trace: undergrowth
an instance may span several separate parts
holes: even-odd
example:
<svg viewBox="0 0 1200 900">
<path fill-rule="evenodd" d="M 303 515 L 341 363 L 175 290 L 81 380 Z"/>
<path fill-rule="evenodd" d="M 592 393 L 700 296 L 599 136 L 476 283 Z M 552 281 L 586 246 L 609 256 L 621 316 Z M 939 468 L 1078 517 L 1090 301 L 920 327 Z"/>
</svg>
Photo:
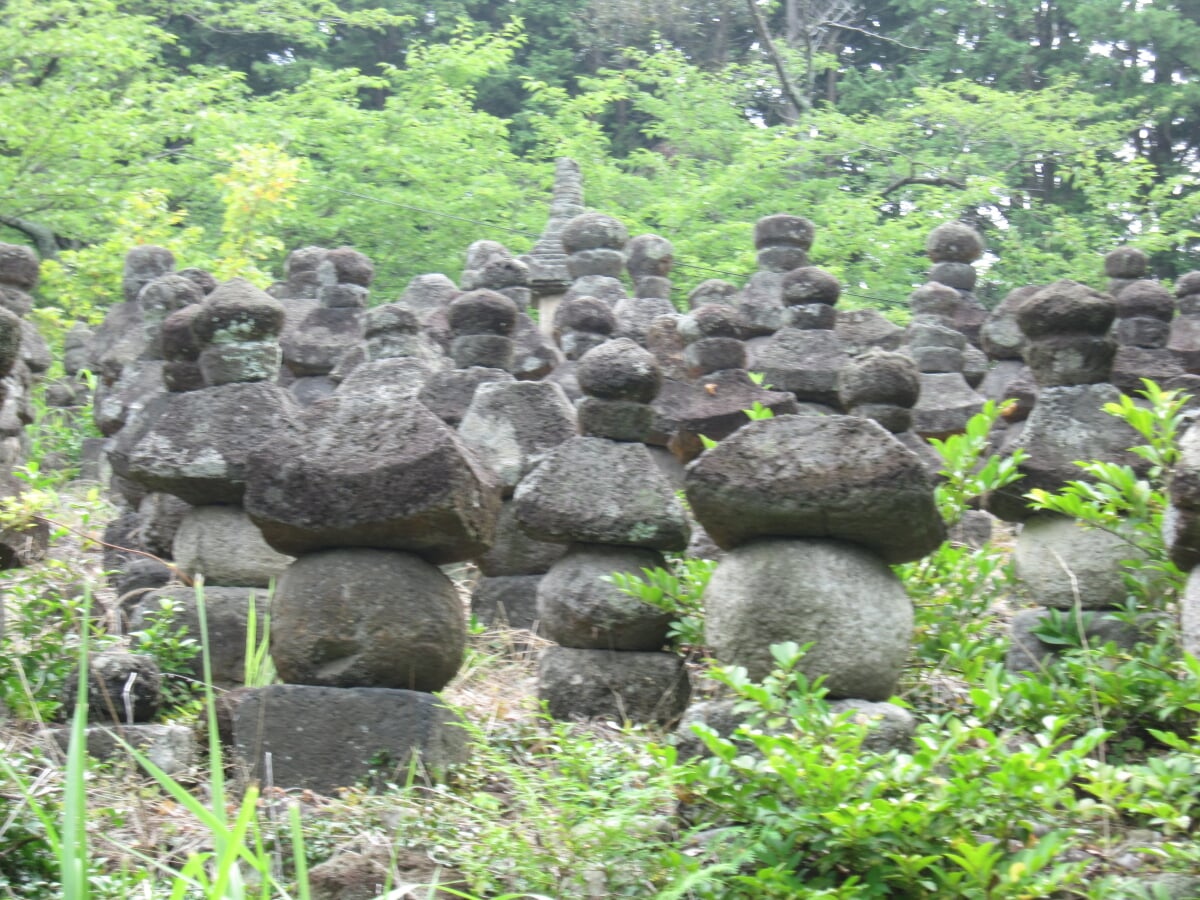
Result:
<svg viewBox="0 0 1200 900">
<path fill-rule="evenodd" d="M 1148 387 L 1146 404 L 1123 403 L 1111 410 L 1144 434 L 1145 472 L 1085 465 L 1078 484 L 1031 500 L 1089 524 L 1120 530 L 1147 560 L 1129 581 L 1127 617 L 1143 628 L 1144 641 L 1132 649 L 1089 643 L 1075 616 L 1052 617 L 1040 637 L 1058 650 L 1037 673 L 1006 671 L 1005 624 L 1018 601 L 1004 536 L 978 547 L 950 540 L 928 558 L 897 569 L 917 609 L 913 654 L 896 699 L 916 721 L 913 739 L 885 750 L 866 740 L 871 724 L 833 713 L 819 681 L 810 684 L 797 671 L 804 647 L 776 645 L 777 670 L 757 684 L 736 668 L 707 667 L 712 678 L 737 704 L 744 724 L 729 736 L 695 725 L 708 755 L 684 760 L 670 734 L 617 722 L 561 723 L 542 716 L 530 694 L 532 655 L 518 649 L 535 638 L 474 633 L 467 664 L 444 698 L 463 713 L 474 749 L 471 761 L 435 783 L 416 767 L 389 769 L 333 798 L 273 790 L 236 792 L 224 781 L 211 686 L 199 718 L 185 696 L 171 715 L 194 718 L 207 739 L 207 762 L 181 782 L 130 754 L 132 762 L 97 764 L 81 754 L 78 738 L 64 759 L 19 722 L 60 717 L 61 689 L 84 655 L 116 640 L 91 613 L 78 562 L 98 575 L 88 535 L 103 517 L 98 496 L 76 496 L 41 483 L 23 503 L 58 523 L 51 561 L 5 576 L 9 621 L 0 666 L 0 691 L 18 719 L 6 732 L 0 768 L 0 879 L 9 897 L 302 898 L 312 896 L 311 870 L 325 860 L 374 848 L 387 860 L 410 854 L 430 862 L 423 884 L 382 883 L 380 897 L 931 898 L 1148 898 L 1165 889 L 1158 875 L 1200 875 L 1200 852 L 1194 839 L 1200 812 L 1200 663 L 1181 654 L 1174 606 L 1182 577 L 1171 569 L 1157 529 L 1180 414 L 1179 397 Z M 989 456 L 989 437 L 998 412 L 990 406 L 965 433 L 937 446 L 946 467 L 937 505 L 951 525 L 1016 474 L 1016 466 Z M 674 641 L 702 656 L 703 589 L 713 564 L 679 560 L 669 569 L 615 580 L 647 602 L 679 612 Z M 169 667 L 183 667 L 192 644 L 164 616 L 131 639 Z M 261 634 L 246 652 L 248 674 L 260 685 L 272 679 Z"/>
</svg>

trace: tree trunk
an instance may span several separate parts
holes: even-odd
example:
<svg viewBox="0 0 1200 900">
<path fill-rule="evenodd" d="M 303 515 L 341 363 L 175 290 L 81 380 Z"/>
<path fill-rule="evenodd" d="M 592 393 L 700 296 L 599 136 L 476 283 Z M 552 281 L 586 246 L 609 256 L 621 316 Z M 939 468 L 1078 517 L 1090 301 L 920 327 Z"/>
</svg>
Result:
<svg viewBox="0 0 1200 900">
<path fill-rule="evenodd" d="M 39 254 L 42 259 L 54 259 L 58 257 L 59 247 L 57 237 L 51 228 L 24 219 L 0 214 L 0 224 L 21 232 L 32 240 Z"/>
</svg>

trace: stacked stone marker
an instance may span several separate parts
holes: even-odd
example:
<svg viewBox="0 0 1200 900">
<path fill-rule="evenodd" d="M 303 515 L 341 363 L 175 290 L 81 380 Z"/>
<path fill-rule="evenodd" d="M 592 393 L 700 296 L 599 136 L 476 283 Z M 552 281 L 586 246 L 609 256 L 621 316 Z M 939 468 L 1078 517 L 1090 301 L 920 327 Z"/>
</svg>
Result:
<svg viewBox="0 0 1200 900">
<path fill-rule="evenodd" d="M 18 373 L 25 368 L 21 360 L 22 331 L 20 316 L 4 307 L 0 307 L 0 498 L 16 497 L 23 491 L 23 484 L 11 474 L 11 469 L 23 456 L 22 432 L 25 418 L 21 412 L 25 401 L 24 380 Z M 42 558 L 47 550 L 49 529 L 46 522 L 23 529 L 0 528 L 0 570 L 22 566 Z M 0 245 L 0 266 L 14 258 L 21 260 L 23 256 L 3 249 L 11 245 Z M 0 603 L 0 635 L 3 631 L 3 609 Z M 32 270 L 36 274 L 36 258 Z M 17 266 L 8 265 L 10 271 Z"/>
<path fill-rule="evenodd" d="M 1112 297 L 1071 281 L 1058 281 L 1024 300 L 1015 315 L 1025 339 L 1025 358 L 1039 387 L 1038 399 L 1016 444 L 1029 455 L 1019 468 L 1024 478 L 989 498 L 992 512 L 1012 521 L 1024 521 L 1014 552 L 1014 566 L 1026 593 L 1041 608 L 1019 612 L 1011 624 L 1012 647 L 1007 665 L 1014 670 L 1032 668 L 1052 649 L 1038 641 L 1031 631 L 1051 608 L 1105 610 L 1125 600 L 1121 563 L 1137 554 L 1128 543 L 1104 531 L 1085 529 L 1075 521 L 1052 515 L 1032 515 L 1021 495 L 1035 488 L 1056 492 L 1068 481 L 1087 477 L 1074 461 L 1088 458 L 1142 466 L 1127 449 L 1139 442 L 1133 430 L 1102 410 L 1105 404 L 1119 400 L 1119 392 L 1107 381 L 1116 345 L 1109 333 L 1117 308 Z M 1113 624 L 1101 616 L 1093 626 L 1096 636 Z"/>
<path fill-rule="evenodd" d="M 556 305 L 569 288 L 573 277 L 567 269 L 567 252 L 563 246 L 562 233 L 569 221 L 584 213 L 582 179 L 578 164 L 572 159 L 563 157 L 557 160 L 556 165 L 549 220 L 541 237 L 527 256 L 521 258 L 528 267 L 530 275 L 529 284 L 539 316 L 540 328 L 544 334 L 551 334 Z"/>
<path fill-rule="evenodd" d="M 954 326 L 954 315 L 960 303 L 958 292 L 940 283 L 930 282 L 914 291 L 910 298 L 912 320 L 907 333 L 907 349 L 916 361 L 921 374 L 920 396 L 913 412 L 913 430 L 925 438 L 943 438 L 963 431 L 968 420 L 982 409 L 984 399 L 971 388 L 963 375 L 964 357 L 967 340 Z"/>
<path fill-rule="evenodd" d="M 705 592 L 707 641 L 722 664 L 744 666 L 752 679 L 760 680 L 776 666 L 770 646 L 784 641 L 813 645 L 799 665 L 808 679 L 823 677 L 831 699 L 851 699 L 857 704 L 885 701 L 893 694 L 910 648 L 913 615 L 910 600 L 889 565 L 919 558 L 935 549 L 946 535 L 934 501 L 932 481 L 920 460 L 875 421 L 849 416 L 788 416 L 752 422 L 689 465 L 684 486 L 694 515 L 724 553 Z M 865 705 L 868 714 L 895 714 Z"/>
<path fill-rule="evenodd" d="M 1025 338 L 1017 322 L 1016 313 L 1021 303 L 1041 290 L 1043 286 L 1027 286 L 1010 291 L 990 314 L 980 330 L 980 345 L 993 365 L 978 389 L 980 394 L 987 399 L 1008 406 L 1003 419 L 1004 445 L 1017 438 L 1036 400 L 1037 388 L 1031 372 L 1024 361 Z"/>
<path fill-rule="evenodd" d="M 792 270 L 809 266 L 808 253 L 814 237 L 814 227 L 810 221 L 800 216 L 777 214 L 759 219 L 754 228 L 754 240 L 757 253 L 758 271 L 753 275 L 737 298 L 737 305 L 749 336 L 770 335 L 784 326 L 781 282 L 784 275 Z"/>
<path fill-rule="evenodd" d="M 0 310 L 5 311 L 0 338 L 4 348 L 0 350 L 0 471 L 6 473 L 24 459 L 27 450 L 24 426 L 33 420 L 30 398 L 34 372 L 29 362 L 37 363 L 38 351 L 45 346 L 33 326 L 22 318 L 34 305 L 28 292 L 35 288 L 39 275 L 39 262 L 33 251 L 21 245 L 0 244 Z"/>
<path fill-rule="evenodd" d="M 1176 284 L 1176 296 L 1179 315 L 1172 321 L 1167 347 L 1173 352 L 1188 375 L 1200 376 L 1200 270 L 1187 273 L 1180 277 Z"/>
<path fill-rule="evenodd" d="M 1200 657 L 1200 430 L 1193 427 L 1184 434 L 1179 443 L 1180 457 L 1170 476 L 1168 488 L 1170 503 L 1163 522 L 1164 537 L 1173 563 L 1181 570 L 1188 573 L 1185 590 L 1180 605 L 1180 618 L 1183 652 Z M 1196 283 L 1200 284 L 1197 279 L 1184 276 L 1179 285 Z M 1196 295 L 1188 293 L 1184 297 Z"/>
<path fill-rule="evenodd" d="M 751 368 L 764 374 L 766 383 L 776 390 L 791 392 L 807 411 L 826 414 L 838 412 L 837 372 L 850 360 L 834 330 L 836 319 L 835 306 L 840 296 L 840 285 L 836 278 L 816 267 L 802 266 L 780 276 L 779 287 L 782 309 L 779 330 L 768 338 L 758 338 L 751 341 Z M 768 247 L 763 253 L 780 247 Z M 811 224 L 806 232 L 811 236 Z"/>
<path fill-rule="evenodd" d="M 928 281 L 945 285 L 955 290 L 959 297 L 951 324 L 965 336 L 973 347 L 979 347 L 981 327 L 988 317 L 988 312 L 974 293 L 978 275 L 973 263 L 982 257 L 984 248 L 982 237 L 975 229 L 961 222 L 944 223 L 934 229 L 927 238 L 926 251 L 933 263 L 927 274 Z"/>
<path fill-rule="evenodd" d="M 505 246 L 493 241 L 477 241 L 468 247 L 466 267 L 460 280 L 463 291 L 490 290 L 508 297 L 518 309 L 517 319 L 511 336 L 514 341 L 514 357 L 508 368 L 515 377 L 522 380 L 536 380 L 548 374 L 561 361 L 562 356 L 538 329 L 528 313 L 532 298 L 529 265 L 524 261 L 514 258 Z"/>
<path fill-rule="evenodd" d="M 420 391 L 420 400 L 450 426 L 456 426 L 460 423 L 479 385 L 492 382 L 511 382 L 515 378 L 509 373 L 515 354 L 515 344 L 512 337 L 518 322 L 519 312 L 515 304 L 507 297 L 494 291 L 480 289 L 459 295 L 446 308 L 446 320 L 450 335 L 450 352 L 455 368 L 434 374 Z"/>
<path fill-rule="evenodd" d="M 1171 324 L 1176 312 L 1175 302 L 1170 292 L 1160 283 L 1146 279 L 1137 279 L 1124 284 L 1116 295 L 1117 318 L 1113 328 L 1118 347 L 1113 363 L 1111 381 L 1122 392 L 1133 395 L 1145 389 L 1141 379 L 1151 379 L 1162 386 L 1184 374 L 1185 370 L 1177 355 L 1167 348 L 1171 333 Z"/>
<path fill-rule="evenodd" d="M 234 751 L 241 764 L 259 775 L 269 752 L 276 783 L 328 792 L 362 778 L 381 754 L 403 767 L 414 752 L 435 771 L 463 757 L 465 737 L 433 693 L 444 688 L 461 665 L 466 631 L 461 601 L 454 586 L 438 566 L 480 557 L 492 543 L 500 502 L 501 487 L 449 427 L 415 398 L 420 379 L 375 377 L 422 363 L 393 357 L 360 365 L 333 396 L 304 410 L 295 429 L 259 449 L 249 460 L 245 507 L 271 547 L 296 558 L 279 579 L 273 611 L 271 652 L 283 684 L 241 694 L 231 710 Z M 486 324 L 498 312 L 510 322 L 515 310 L 510 300 L 496 295 L 475 306 L 482 291 L 460 298 L 468 308 L 451 312 L 452 324 Z M 494 361 L 505 350 L 499 341 L 462 339 L 504 337 L 493 330 L 463 328 L 456 339 L 455 356 L 466 363 L 476 353 Z"/>
<path fill-rule="evenodd" d="M 714 303 L 701 306 L 678 320 L 677 330 L 685 345 L 682 357 L 688 381 L 668 380 L 654 402 L 657 427 L 670 433 L 669 447 L 682 462 L 690 461 L 703 451 L 701 436 L 721 441 L 749 421 L 744 411 L 758 403 L 779 415 L 797 412 L 798 407 L 794 395 L 784 391 L 769 391 L 753 382 L 747 371 L 747 352 L 741 337 L 743 329 L 735 307 Z"/>
<path fill-rule="evenodd" d="M 670 722 L 676 719 L 686 704 L 689 690 L 682 658 L 663 651 L 670 616 L 623 593 L 606 579 L 613 572 L 640 574 L 642 569 L 664 566 L 662 551 L 686 548 L 689 534 L 684 511 L 642 441 L 652 426 L 653 414 L 648 404 L 657 392 L 661 377 L 652 355 L 628 339 L 618 339 L 594 348 L 580 360 L 577 378 L 586 397 L 578 409 L 581 435 L 559 445 L 516 487 L 514 509 L 519 525 L 536 540 L 571 544 L 543 578 L 538 589 L 538 612 L 543 634 L 560 645 L 544 651 L 539 668 L 539 694 L 556 718 L 605 716 L 622 720 Z"/>
<path fill-rule="evenodd" d="M 247 455 L 257 444 L 273 440 L 293 426 L 299 411 L 289 392 L 275 384 L 280 364 L 278 337 L 285 317 L 281 303 L 240 278 L 219 285 L 203 302 L 175 312 L 163 325 L 162 347 L 166 356 L 194 356 L 190 364 L 199 368 L 204 386 L 191 390 L 174 390 L 158 396 L 120 432 L 110 453 L 115 471 L 151 492 L 140 504 L 139 544 L 174 559 L 178 569 L 190 578 L 203 575 L 215 681 L 221 687 L 242 683 L 250 595 L 257 592 L 259 616 L 267 609 L 267 585 L 291 561 L 268 548 L 240 505 L 245 489 Z M 191 587 L 167 587 L 129 600 L 129 615 L 135 628 L 166 599 L 173 601 L 191 632 L 199 632 L 199 616 Z M 154 572 L 141 571 L 149 560 L 127 565 L 126 588 L 138 577 L 144 587 L 152 585 Z"/>
<path fill-rule="evenodd" d="M 610 305 L 595 297 L 583 296 L 579 297 L 565 297 L 556 309 L 553 326 L 553 335 L 565 357 L 565 362 L 558 366 L 546 379 L 560 385 L 572 401 L 578 401 L 582 396 L 576 375 L 576 364 L 588 351 L 612 339 L 617 328 L 617 319 Z"/>
<path fill-rule="evenodd" d="M 290 389 L 303 406 L 330 395 L 337 387 L 330 377 L 344 354 L 355 349 L 363 339 L 363 317 L 375 268 L 366 256 L 348 247 L 328 251 L 313 247 L 296 251 L 288 257 L 285 309 L 287 313 L 287 325 L 280 338 L 284 363 L 292 379 Z M 315 286 L 316 291 L 307 298 L 296 295 L 301 291 L 311 291 Z"/>
<path fill-rule="evenodd" d="M 672 285 L 669 277 L 674 261 L 674 251 L 671 242 L 657 235 L 645 234 L 632 238 L 626 247 L 627 257 L 626 265 L 635 286 L 635 297 L 619 300 L 613 309 L 618 321 L 617 336 L 629 338 L 645 346 L 650 327 L 659 316 L 674 316 L 677 312 L 670 299 Z"/>
<path fill-rule="evenodd" d="M 566 549 L 560 544 L 537 541 L 521 531 L 516 522 L 511 498 L 518 483 L 556 446 L 577 435 L 575 410 L 559 385 L 549 382 L 517 381 L 480 384 L 458 428 L 463 441 L 496 476 L 502 486 L 505 502 L 499 517 L 493 547 L 476 561 L 482 574 L 472 590 L 471 610 L 485 624 L 504 623 L 515 628 L 538 630 L 537 590 L 542 577 Z"/>
<path fill-rule="evenodd" d="M 141 409 L 150 398 L 164 390 L 160 357 L 147 353 L 147 330 L 144 324 L 144 311 L 138 297 L 143 289 L 152 282 L 173 272 L 175 264 L 174 255 L 167 249 L 151 245 L 141 245 L 130 250 L 125 257 L 122 284 L 124 302 L 111 308 L 94 336 L 93 343 L 94 360 L 92 368 L 99 378 L 94 403 L 94 421 L 103 435 L 112 436 L 119 431 L 131 414 Z"/>
</svg>

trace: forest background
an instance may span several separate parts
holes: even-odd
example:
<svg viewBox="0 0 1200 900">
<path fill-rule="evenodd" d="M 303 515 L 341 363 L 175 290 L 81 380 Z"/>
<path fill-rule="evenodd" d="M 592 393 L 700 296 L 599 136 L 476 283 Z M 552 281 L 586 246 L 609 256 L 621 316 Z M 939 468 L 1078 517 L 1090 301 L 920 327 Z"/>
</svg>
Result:
<svg viewBox="0 0 1200 900">
<path fill-rule="evenodd" d="M 1200 266 L 1200 1 L 1186 0 L 891 0 L 869 3 L 840 0 L 156 0 L 2 0 L 0 21 L 0 239 L 34 245 L 45 261 L 39 313 L 43 326 L 97 318 L 117 297 L 121 257 L 133 242 L 165 243 L 186 264 L 270 282 L 293 247 L 354 245 L 377 263 L 376 299 L 393 300 L 410 277 L 425 272 L 459 273 L 467 244 L 486 237 L 525 252 L 545 224 L 554 157 L 573 155 L 583 168 L 587 205 L 675 242 L 679 296 L 710 276 L 737 282 L 754 268 L 752 226 L 757 217 L 778 212 L 806 215 L 818 225 L 813 261 L 842 279 L 853 305 L 898 306 L 924 277 L 923 239 L 937 223 L 962 218 L 983 230 L 990 250 L 979 293 L 990 305 L 1012 287 L 1066 277 L 1097 283 L 1103 253 L 1124 242 L 1144 249 L 1164 279 Z"/>
</svg>

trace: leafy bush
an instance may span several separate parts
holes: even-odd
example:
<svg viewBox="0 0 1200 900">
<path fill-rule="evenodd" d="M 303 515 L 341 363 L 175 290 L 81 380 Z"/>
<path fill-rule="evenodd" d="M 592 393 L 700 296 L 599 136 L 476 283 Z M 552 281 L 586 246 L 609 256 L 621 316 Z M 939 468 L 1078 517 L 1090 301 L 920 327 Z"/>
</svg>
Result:
<svg viewBox="0 0 1200 900">
<path fill-rule="evenodd" d="M 728 739 L 701 725 L 694 728 L 714 756 L 684 768 L 681 777 L 704 828 L 722 828 L 723 839 L 709 854 L 738 861 L 739 870 L 710 892 L 696 891 L 702 897 L 992 898 L 1041 897 L 1079 884 L 1085 864 L 1062 859 L 1062 850 L 1084 832 L 1068 820 L 1077 803 L 1073 786 L 1085 761 L 1105 735 L 1099 728 L 1079 737 L 1069 735 L 1061 718 L 1045 717 L 1040 733 L 1028 738 L 991 727 L 987 709 L 972 708 L 924 722 L 918 728 L 911 751 L 870 752 L 863 744 L 867 726 L 832 715 L 819 683 L 810 685 L 796 668 L 803 651 L 794 644 L 779 644 L 772 649 L 779 667 L 760 684 L 751 683 L 739 667 L 717 671 L 716 677 L 733 690 L 748 721 Z"/>
</svg>

